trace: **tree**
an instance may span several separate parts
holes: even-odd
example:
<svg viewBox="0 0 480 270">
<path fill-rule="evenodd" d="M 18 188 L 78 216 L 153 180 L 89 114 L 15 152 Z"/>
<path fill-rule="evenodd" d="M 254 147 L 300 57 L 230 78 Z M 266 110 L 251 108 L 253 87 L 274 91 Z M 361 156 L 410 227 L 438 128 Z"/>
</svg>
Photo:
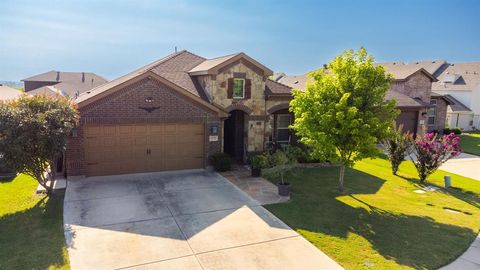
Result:
<svg viewBox="0 0 480 270">
<path fill-rule="evenodd" d="M 397 172 L 400 165 L 404 160 L 412 146 L 413 142 L 413 135 L 409 132 L 403 134 L 403 123 L 397 127 L 395 122 L 393 122 L 392 131 L 391 135 L 386 139 L 383 140 L 383 144 L 385 148 L 386 152 L 391 164 L 393 174 L 397 176 Z"/>
<path fill-rule="evenodd" d="M 421 183 L 425 182 L 429 175 L 433 173 L 447 160 L 460 154 L 461 150 L 459 144 L 459 137 L 454 134 L 453 132 L 448 135 L 437 138 L 437 134 L 431 133 L 426 133 L 424 128 L 422 136 L 418 136 L 415 141 L 413 154 L 414 158 L 412 159 L 417 170 Z"/>
<path fill-rule="evenodd" d="M 385 95 L 388 90 L 393 79 L 391 75 L 386 74 L 383 67 L 373 65 L 374 58 L 369 55 L 366 49 L 362 48 L 356 52 L 351 49 L 343 52 L 322 69 L 310 73 L 306 88 L 303 90 L 293 89 L 293 99 L 290 104 L 290 110 L 294 113 L 295 117 L 293 128 L 301 138 L 301 142 L 312 147 L 314 156 L 321 159 L 340 163 L 339 191 L 343 193 L 345 167 L 352 167 L 355 162 L 364 158 L 373 157 L 379 152 L 376 143 L 387 137 L 391 123 L 398 113 L 395 107 L 395 101 L 385 101 Z"/>
<path fill-rule="evenodd" d="M 71 131 L 78 123 L 79 116 L 74 104 L 65 98 L 59 97 L 53 99 L 43 96 L 35 96 L 33 97 L 23 96 L 16 101 L 10 103 L 0 104 L 0 148 L 3 156 L 8 165 L 17 171 L 24 173 L 33 177 L 47 190 L 47 194 L 50 195 L 53 189 L 53 184 L 55 177 L 55 164 L 58 157 L 66 148 L 67 138 Z M 53 180 L 48 184 L 48 180 Z"/>
</svg>

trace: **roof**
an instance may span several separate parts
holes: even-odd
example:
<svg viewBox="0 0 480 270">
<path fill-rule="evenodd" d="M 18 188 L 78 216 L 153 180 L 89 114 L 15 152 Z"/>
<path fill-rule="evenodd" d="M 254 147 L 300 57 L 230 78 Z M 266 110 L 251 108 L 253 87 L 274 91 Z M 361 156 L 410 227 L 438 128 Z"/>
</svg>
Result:
<svg viewBox="0 0 480 270">
<path fill-rule="evenodd" d="M 232 54 L 220 57 L 205 60 L 196 66 L 192 68 L 189 72 L 192 73 L 198 72 L 207 71 L 229 60 L 238 55 L 240 54 L 238 53 L 234 54 Z"/>
<path fill-rule="evenodd" d="M 80 95 L 76 101 L 80 103 L 94 96 L 104 92 L 114 87 L 124 83 L 138 76 L 146 73 L 150 71 L 161 76 L 183 88 L 193 94 L 200 97 L 204 96 L 201 89 L 196 86 L 199 85 L 192 80 L 196 78 L 191 78 L 187 72 L 192 68 L 205 60 L 205 58 L 196 55 L 185 50 L 172 54 L 146 65 L 118 78 L 90 90 Z"/>
<path fill-rule="evenodd" d="M 292 88 L 288 86 L 278 82 L 272 81 L 274 80 L 267 79 L 265 83 L 266 87 L 266 91 L 267 95 L 290 95 L 291 93 Z"/>
<path fill-rule="evenodd" d="M 395 100 L 396 102 L 396 106 L 399 107 L 417 107 L 419 108 L 428 107 L 429 105 L 419 99 L 413 98 L 401 93 L 394 90 L 390 90 L 386 92 L 385 98 L 388 100 Z"/>
<path fill-rule="evenodd" d="M 397 80 L 405 80 L 409 77 L 418 72 L 422 72 L 429 77 L 434 82 L 438 80 L 428 71 L 423 67 L 418 64 L 414 63 L 392 62 L 386 62 L 384 63 L 377 63 L 374 65 L 380 65 L 384 67 L 387 73 L 392 74 L 396 81 Z M 427 67 L 430 68 L 432 67 Z"/>
<path fill-rule="evenodd" d="M 54 83 L 55 87 L 65 95 L 74 98 L 79 94 L 87 91 L 93 88 L 103 84 L 107 82 L 106 79 L 94 73 L 88 72 L 68 72 L 56 71 L 52 70 L 52 71 L 47 72 L 24 79 L 21 81 L 28 82 L 50 82 Z"/>
<path fill-rule="evenodd" d="M 438 77 L 438 81 L 432 84 L 432 90 L 442 91 L 449 90 L 463 90 L 470 91 L 480 86 L 480 62 L 470 62 L 466 63 L 457 63 L 447 64 L 446 66 Z"/>
<path fill-rule="evenodd" d="M 244 52 L 229 55 L 216 58 L 205 60 L 192 68 L 188 73 L 193 76 L 200 75 L 217 74 L 220 69 L 242 59 L 252 64 L 257 68 L 263 71 L 263 75 L 268 76 L 273 75 L 273 71 L 268 68 L 254 59 L 245 54 Z"/>
<path fill-rule="evenodd" d="M 470 108 L 469 108 L 465 105 L 452 96 L 448 94 L 443 96 L 443 97 L 451 103 L 449 104 L 450 108 L 453 112 L 471 112 Z"/>
<path fill-rule="evenodd" d="M 277 80 L 277 82 L 288 86 L 292 88 L 299 89 L 305 89 L 308 76 L 309 75 L 305 74 L 303 75 L 293 75 L 289 76 L 289 75 L 280 76 Z"/>
<path fill-rule="evenodd" d="M 41 95 L 47 96 L 49 97 L 66 96 L 66 94 L 61 91 L 54 86 L 45 86 L 38 88 L 28 92 L 30 94 L 34 96 Z"/>
<path fill-rule="evenodd" d="M 24 92 L 17 89 L 12 88 L 4 85 L 0 85 L 0 101 L 3 101 L 14 100 L 18 98 L 23 94 L 25 94 Z"/>
</svg>

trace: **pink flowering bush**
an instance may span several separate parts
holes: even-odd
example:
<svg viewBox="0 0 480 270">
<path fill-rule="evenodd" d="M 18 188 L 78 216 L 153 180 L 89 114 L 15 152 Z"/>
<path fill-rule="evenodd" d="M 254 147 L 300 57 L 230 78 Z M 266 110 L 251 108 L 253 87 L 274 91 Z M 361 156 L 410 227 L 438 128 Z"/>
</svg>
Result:
<svg viewBox="0 0 480 270">
<path fill-rule="evenodd" d="M 433 133 L 424 133 L 424 136 L 418 136 L 415 141 L 413 154 L 415 157 L 413 160 L 421 182 L 424 183 L 428 176 L 435 172 L 442 164 L 451 158 L 459 155 L 461 152 L 459 145 L 459 140 L 460 138 L 453 133 L 437 138 L 437 135 Z"/>
</svg>

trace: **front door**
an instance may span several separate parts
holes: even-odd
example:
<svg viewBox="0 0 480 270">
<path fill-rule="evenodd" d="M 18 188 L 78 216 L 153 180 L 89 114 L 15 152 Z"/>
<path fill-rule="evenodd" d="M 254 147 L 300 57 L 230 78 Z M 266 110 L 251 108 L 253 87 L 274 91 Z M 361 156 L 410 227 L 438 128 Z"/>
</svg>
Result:
<svg viewBox="0 0 480 270">
<path fill-rule="evenodd" d="M 243 111 L 235 110 L 230 113 L 230 117 L 225 121 L 224 126 L 224 151 L 233 157 L 236 161 L 243 161 L 244 151 L 244 136 L 245 114 Z"/>
</svg>

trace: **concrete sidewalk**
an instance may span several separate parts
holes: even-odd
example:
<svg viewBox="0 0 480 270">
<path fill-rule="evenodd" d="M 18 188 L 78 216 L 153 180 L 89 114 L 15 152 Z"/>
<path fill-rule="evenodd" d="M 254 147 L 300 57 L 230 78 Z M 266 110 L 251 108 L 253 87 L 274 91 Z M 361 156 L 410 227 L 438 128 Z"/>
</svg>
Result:
<svg viewBox="0 0 480 270">
<path fill-rule="evenodd" d="M 480 270 L 480 235 L 478 235 L 474 242 L 471 245 L 468 250 L 453 262 L 446 266 L 439 269 L 440 270 Z"/>
<path fill-rule="evenodd" d="M 440 168 L 442 170 L 453 173 L 480 181 L 480 156 L 473 155 L 465 153 L 463 153 L 456 157 L 451 159 L 444 163 Z"/>
</svg>

